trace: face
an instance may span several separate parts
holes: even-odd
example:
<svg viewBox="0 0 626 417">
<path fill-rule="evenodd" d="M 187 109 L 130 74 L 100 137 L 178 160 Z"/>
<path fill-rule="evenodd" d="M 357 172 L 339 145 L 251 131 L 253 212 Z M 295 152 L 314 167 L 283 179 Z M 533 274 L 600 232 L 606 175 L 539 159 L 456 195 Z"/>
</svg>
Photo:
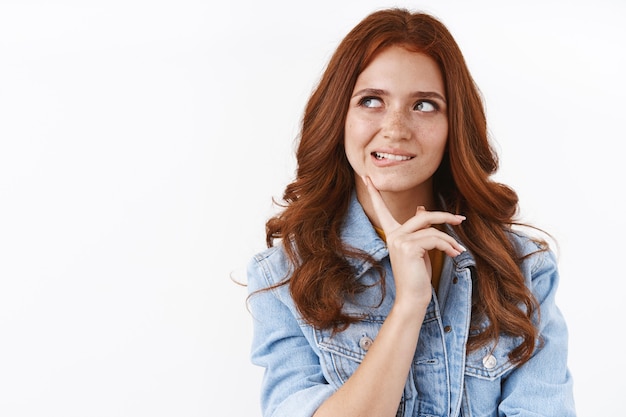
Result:
<svg viewBox="0 0 626 417">
<path fill-rule="evenodd" d="M 359 176 L 369 176 L 377 189 L 388 196 L 394 193 L 414 193 L 416 199 L 428 195 L 432 198 L 432 177 L 443 157 L 448 133 L 448 123 L 445 90 L 442 75 L 436 62 L 425 54 L 413 52 L 398 46 L 393 46 L 382 51 L 358 77 L 351 98 L 345 125 L 345 149 L 347 157 L 357 177 L 356 186 L 358 195 L 368 194 Z"/>
</svg>

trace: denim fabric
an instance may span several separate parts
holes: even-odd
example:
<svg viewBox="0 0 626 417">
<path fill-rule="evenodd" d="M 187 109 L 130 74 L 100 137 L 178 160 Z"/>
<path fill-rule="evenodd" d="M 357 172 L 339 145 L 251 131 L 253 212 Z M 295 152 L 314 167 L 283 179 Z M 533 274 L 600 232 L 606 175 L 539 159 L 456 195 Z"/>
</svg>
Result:
<svg viewBox="0 0 626 417">
<path fill-rule="evenodd" d="M 413 361 L 398 411 L 398 416 L 459 416 L 468 417 L 527 416 L 575 417 L 571 378 L 567 366 L 567 331 L 565 322 L 555 303 L 555 293 L 558 283 L 558 272 L 553 252 L 545 251 L 530 255 L 521 265 L 527 284 L 540 303 L 541 315 L 539 326 L 542 343 L 536 350 L 532 359 L 521 367 L 513 366 L 507 355 L 520 341 L 502 334 L 497 344 L 466 354 L 466 343 L 469 334 L 472 290 L 472 273 L 475 263 L 470 253 L 466 252 L 453 259 L 446 257 L 437 296 L 435 292 L 424 319 Z M 343 241 L 353 247 L 366 251 L 383 264 L 387 272 L 386 297 L 381 303 L 381 287 L 374 285 L 344 306 L 346 311 L 362 315 L 364 319 L 333 335 L 329 330 L 317 329 L 305 323 L 291 299 L 287 285 L 253 294 L 249 301 L 254 327 L 251 355 L 252 363 L 265 368 L 261 394 L 261 406 L 264 416 L 283 417 L 310 417 L 320 405 L 352 375 L 361 362 L 390 310 L 396 294 L 386 245 L 376 233 L 354 195 L 342 232 Z M 288 277 L 290 268 L 280 244 L 255 255 L 248 267 L 248 285 L 250 293 L 278 283 Z M 366 284 L 375 284 L 380 279 L 368 263 L 353 261 L 356 278 Z M 511 233 L 511 238 L 522 254 L 538 251 L 537 245 L 522 234 Z"/>
</svg>

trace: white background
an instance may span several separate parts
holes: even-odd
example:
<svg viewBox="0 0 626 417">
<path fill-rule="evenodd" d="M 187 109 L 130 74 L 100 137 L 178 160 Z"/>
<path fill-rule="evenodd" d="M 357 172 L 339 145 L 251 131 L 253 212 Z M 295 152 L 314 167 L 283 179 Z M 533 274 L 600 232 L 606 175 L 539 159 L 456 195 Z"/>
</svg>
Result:
<svg viewBox="0 0 626 417">
<path fill-rule="evenodd" d="M 378 7 L 399 5 L 433 12 L 451 29 L 485 98 L 491 132 L 503 165 L 497 178 L 515 188 L 520 194 L 523 219 L 551 231 L 560 244 L 561 287 L 558 299 L 570 327 L 570 361 L 579 415 L 596 417 L 622 414 L 626 356 L 623 352 L 624 306 L 624 150 L 626 3 L 618 0 L 501 2 L 495 1 L 237 1 L 216 5 L 209 1 L 0 1 L 0 416 L 37 416 L 259 416 L 258 394 L 262 372 L 249 363 L 251 320 L 245 307 L 246 290 L 231 279 L 245 280 L 244 269 L 252 254 L 264 248 L 264 223 L 294 172 L 293 149 L 303 106 L 337 43 L 361 18 Z"/>
</svg>

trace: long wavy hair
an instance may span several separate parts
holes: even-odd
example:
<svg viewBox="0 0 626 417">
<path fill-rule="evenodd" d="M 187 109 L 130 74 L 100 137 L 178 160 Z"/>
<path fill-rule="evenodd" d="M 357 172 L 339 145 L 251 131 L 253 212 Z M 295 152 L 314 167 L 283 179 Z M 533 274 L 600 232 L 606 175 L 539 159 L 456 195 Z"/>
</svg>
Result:
<svg viewBox="0 0 626 417">
<path fill-rule="evenodd" d="M 518 210 L 518 196 L 512 189 L 491 179 L 498 167 L 498 158 L 489 142 L 485 114 L 480 93 L 471 76 L 459 47 L 445 26 L 431 15 L 400 9 L 386 9 L 370 14 L 348 33 L 335 51 L 305 108 L 296 156 L 297 162 L 296 179 L 285 187 L 281 212 L 266 222 L 266 244 L 271 247 L 276 239 L 280 239 L 291 262 L 290 276 L 278 285 L 289 285 L 290 293 L 302 317 L 313 326 L 340 331 L 360 318 L 346 314 L 342 309 L 345 300 L 366 289 L 356 279 L 347 258 L 358 258 L 373 262 L 369 256 L 342 244 L 340 233 L 355 183 L 354 173 L 346 157 L 344 146 L 344 128 L 349 101 L 358 76 L 382 50 L 395 44 L 425 54 L 437 62 L 443 76 L 447 95 L 449 134 L 444 158 L 434 177 L 434 192 L 442 197 L 449 211 L 464 214 L 468 219 L 454 230 L 476 259 L 472 315 L 473 331 L 468 342 L 468 352 L 483 346 L 505 334 L 521 338 L 521 344 L 511 352 L 511 360 L 521 364 L 529 359 L 538 340 L 538 333 L 532 321 L 533 314 L 538 313 L 538 304 L 525 284 L 519 266 L 522 259 L 507 236 Z M 381 265 L 376 265 L 381 275 L 380 284 L 383 289 L 385 278 Z M 489 323 L 486 329 L 478 325 L 483 322 Z"/>
</svg>

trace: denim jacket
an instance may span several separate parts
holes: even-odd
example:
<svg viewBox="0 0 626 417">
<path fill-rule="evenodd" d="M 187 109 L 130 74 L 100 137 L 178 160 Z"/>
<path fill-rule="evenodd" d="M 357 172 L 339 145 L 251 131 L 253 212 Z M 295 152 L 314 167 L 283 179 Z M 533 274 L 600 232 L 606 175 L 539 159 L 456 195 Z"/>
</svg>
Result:
<svg viewBox="0 0 626 417">
<path fill-rule="evenodd" d="M 553 252 L 541 251 L 530 256 L 520 264 L 528 286 L 540 304 L 539 334 L 541 339 L 531 359 L 520 367 L 512 364 L 507 355 L 520 341 L 502 334 L 498 342 L 467 354 L 466 343 L 469 335 L 472 298 L 472 271 L 476 263 L 469 252 L 445 260 L 437 293 L 433 292 L 420 332 L 419 339 L 399 407 L 397 416 L 530 417 L 546 416 L 563 417 L 575 416 L 571 377 L 567 365 L 567 331 L 565 322 L 555 303 L 555 294 L 559 277 Z M 252 363 L 265 368 L 261 392 L 261 406 L 265 417 L 308 417 L 352 375 L 363 359 L 393 304 L 395 290 L 387 247 L 377 234 L 354 195 L 341 233 L 344 243 L 369 253 L 386 268 L 386 295 L 381 304 L 381 287 L 373 284 L 354 300 L 345 302 L 344 311 L 364 315 L 362 320 L 333 335 L 330 330 L 313 328 L 303 320 L 290 296 L 288 284 L 250 296 L 249 307 L 253 318 Z M 288 279 L 289 267 L 284 250 L 279 244 L 254 256 L 248 267 L 248 288 L 251 293 Z M 370 264 L 353 261 L 357 279 L 367 285 L 376 283 L 380 278 Z M 538 246 L 528 238 L 512 231 L 511 238 L 522 254 L 537 252 Z"/>
</svg>

